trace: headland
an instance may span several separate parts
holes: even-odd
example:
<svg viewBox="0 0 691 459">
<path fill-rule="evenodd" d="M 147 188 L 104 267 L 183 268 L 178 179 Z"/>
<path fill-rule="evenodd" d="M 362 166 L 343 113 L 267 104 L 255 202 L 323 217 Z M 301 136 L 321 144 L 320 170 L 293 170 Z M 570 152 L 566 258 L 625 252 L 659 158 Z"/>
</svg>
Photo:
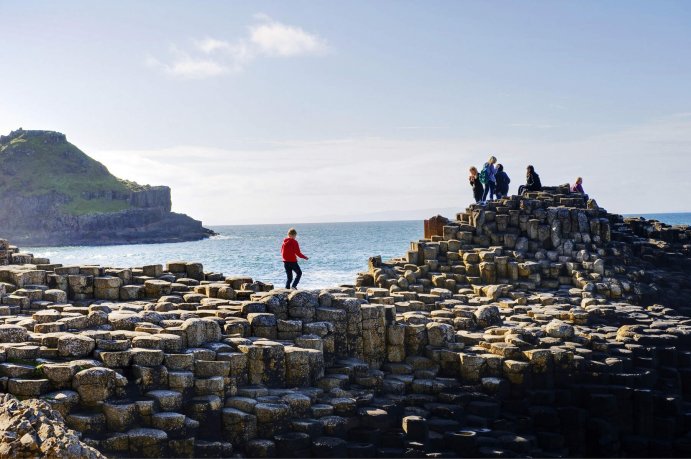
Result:
<svg viewBox="0 0 691 459">
<path fill-rule="evenodd" d="M 103 245 L 192 241 L 208 237 L 215 233 L 203 227 L 201 222 L 186 215 L 172 212 L 171 191 L 169 187 L 142 185 L 115 177 L 105 167 L 68 142 L 65 135 L 58 132 L 20 129 L 0 138 L 0 234 L 18 244 L 30 246 L 85 245 Z"/>
</svg>

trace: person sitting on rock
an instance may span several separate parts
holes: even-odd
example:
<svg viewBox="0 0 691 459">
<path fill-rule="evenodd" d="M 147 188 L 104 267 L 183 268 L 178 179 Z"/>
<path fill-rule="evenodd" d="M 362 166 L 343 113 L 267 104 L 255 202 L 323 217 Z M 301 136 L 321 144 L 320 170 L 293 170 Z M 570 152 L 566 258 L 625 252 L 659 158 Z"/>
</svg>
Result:
<svg viewBox="0 0 691 459">
<path fill-rule="evenodd" d="M 509 187 L 510 179 L 508 175 L 504 172 L 502 164 L 498 164 L 496 170 L 495 179 L 496 177 L 496 195 L 497 199 L 507 196 Z"/>
<path fill-rule="evenodd" d="M 472 166 L 469 170 L 470 173 L 469 178 L 469 182 L 473 190 L 474 197 L 476 204 L 482 201 L 484 190 L 482 183 L 480 182 L 479 173 L 476 167 Z"/>
<path fill-rule="evenodd" d="M 482 172 L 480 174 L 480 180 L 485 186 L 485 188 L 482 200 L 484 203 L 489 195 L 490 200 L 495 199 L 496 179 L 495 175 L 496 171 L 494 164 L 496 164 L 497 160 L 495 156 L 491 156 L 485 164 L 484 164 Z"/>
<path fill-rule="evenodd" d="M 542 191 L 542 187 L 539 175 L 535 171 L 533 165 L 527 166 L 526 181 L 526 185 L 521 185 L 519 188 L 519 195 L 521 195 L 527 191 Z"/>
<path fill-rule="evenodd" d="M 573 193 L 579 193 L 584 194 L 584 190 L 582 186 L 582 177 L 577 177 L 573 185 L 571 185 L 570 190 Z"/>
<path fill-rule="evenodd" d="M 297 256 L 308 261 L 308 257 L 301 253 L 298 241 L 296 240 L 297 232 L 294 228 L 290 228 L 287 235 L 282 244 L 281 252 L 285 270 L 287 276 L 286 289 L 291 288 L 291 281 L 292 283 L 292 288 L 296 289 L 302 275 L 302 271 L 297 261 Z M 295 272 L 296 276 L 293 282 L 293 272 Z"/>
</svg>

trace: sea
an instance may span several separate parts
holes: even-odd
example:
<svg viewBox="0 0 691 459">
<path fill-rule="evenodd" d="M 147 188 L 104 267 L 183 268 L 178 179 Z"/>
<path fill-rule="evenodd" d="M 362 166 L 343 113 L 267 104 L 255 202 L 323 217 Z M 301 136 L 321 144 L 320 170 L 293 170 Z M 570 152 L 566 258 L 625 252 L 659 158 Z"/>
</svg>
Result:
<svg viewBox="0 0 691 459">
<path fill-rule="evenodd" d="M 211 226 L 219 235 L 200 241 L 177 243 L 108 246 L 22 247 L 22 251 L 33 253 L 36 257 L 48 257 L 53 263 L 72 264 L 93 264 L 110 267 L 138 267 L 151 264 L 163 264 L 169 261 L 183 260 L 203 263 L 205 270 L 231 275 L 245 275 L 257 280 L 280 286 L 286 281 L 280 254 L 280 248 L 288 228 L 294 226 L 297 230 L 301 250 L 310 260 L 299 260 L 303 273 L 299 288 L 320 288 L 354 283 L 358 272 L 366 271 L 369 257 L 378 255 L 385 259 L 404 256 L 411 243 L 423 237 L 423 222 L 419 220 L 409 221 L 287 224 Z M 676 225 L 684 224 L 691 225 L 691 213 L 669 213 L 665 214 L 643 214 L 639 216 Z"/>
</svg>

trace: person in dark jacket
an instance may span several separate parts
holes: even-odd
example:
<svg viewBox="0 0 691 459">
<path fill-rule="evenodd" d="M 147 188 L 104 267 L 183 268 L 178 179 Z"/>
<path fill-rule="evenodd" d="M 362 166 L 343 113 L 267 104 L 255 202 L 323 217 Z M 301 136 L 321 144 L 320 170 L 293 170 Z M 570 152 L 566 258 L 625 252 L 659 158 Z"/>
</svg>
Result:
<svg viewBox="0 0 691 459">
<path fill-rule="evenodd" d="M 484 165 L 482 174 L 484 174 L 484 184 L 485 190 L 482 199 L 482 201 L 484 204 L 489 196 L 489 200 L 494 200 L 496 196 L 495 189 L 496 191 L 496 169 L 494 165 L 497 161 L 496 157 L 490 156 L 489 160 Z"/>
<path fill-rule="evenodd" d="M 526 185 L 522 185 L 519 189 L 519 195 L 522 195 L 526 191 L 541 191 L 542 187 L 539 175 L 535 171 L 533 166 L 530 164 L 527 168 L 526 181 Z"/>
<path fill-rule="evenodd" d="M 473 190 L 474 197 L 476 204 L 482 201 L 484 190 L 482 183 L 480 182 L 479 173 L 476 167 L 472 166 L 469 170 L 470 173 L 469 178 L 469 182 Z"/>
<path fill-rule="evenodd" d="M 583 180 L 582 177 L 577 177 L 573 185 L 571 185 L 570 190 L 573 193 L 578 193 L 585 194 L 582 184 Z"/>
<path fill-rule="evenodd" d="M 496 168 L 495 179 L 496 177 L 496 194 L 497 198 L 501 198 L 507 196 L 509 187 L 510 179 L 504 170 L 502 164 L 498 164 Z"/>
</svg>

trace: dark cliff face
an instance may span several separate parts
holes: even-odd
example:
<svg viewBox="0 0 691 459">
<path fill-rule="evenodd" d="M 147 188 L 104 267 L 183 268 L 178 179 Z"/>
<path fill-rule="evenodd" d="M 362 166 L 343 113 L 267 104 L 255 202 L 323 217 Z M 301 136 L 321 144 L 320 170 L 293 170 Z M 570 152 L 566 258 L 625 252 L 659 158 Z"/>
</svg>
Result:
<svg viewBox="0 0 691 459">
<path fill-rule="evenodd" d="M 172 207 L 171 196 L 171 191 L 169 187 L 165 186 L 158 186 L 156 187 L 150 187 L 150 189 L 139 191 L 133 191 L 128 198 L 128 202 L 133 206 L 139 208 L 161 208 L 166 212 L 170 212 Z"/>
<path fill-rule="evenodd" d="M 95 245 L 108 245 L 146 243 L 182 242 L 202 239 L 211 236 L 214 232 L 203 227 L 201 222 L 186 215 L 164 211 L 160 208 L 150 208 L 146 209 L 133 209 L 112 213 L 94 214 L 75 217 L 62 215 L 54 219 L 46 218 L 40 219 L 30 228 L 22 227 L 6 228 L 0 223 L 0 234 L 18 244 L 25 246 Z"/>
<path fill-rule="evenodd" d="M 103 245 L 137 243 L 177 242 L 201 239 L 215 234 L 202 226 L 201 222 L 184 215 L 171 212 L 171 189 L 166 186 L 143 186 L 116 178 L 101 164 L 90 158 L 67 141 L 63 134 L 47 131 L 20 131 L 0 137 L 0 235 L 26 246 L 69 245 Z"/>
</svg>

